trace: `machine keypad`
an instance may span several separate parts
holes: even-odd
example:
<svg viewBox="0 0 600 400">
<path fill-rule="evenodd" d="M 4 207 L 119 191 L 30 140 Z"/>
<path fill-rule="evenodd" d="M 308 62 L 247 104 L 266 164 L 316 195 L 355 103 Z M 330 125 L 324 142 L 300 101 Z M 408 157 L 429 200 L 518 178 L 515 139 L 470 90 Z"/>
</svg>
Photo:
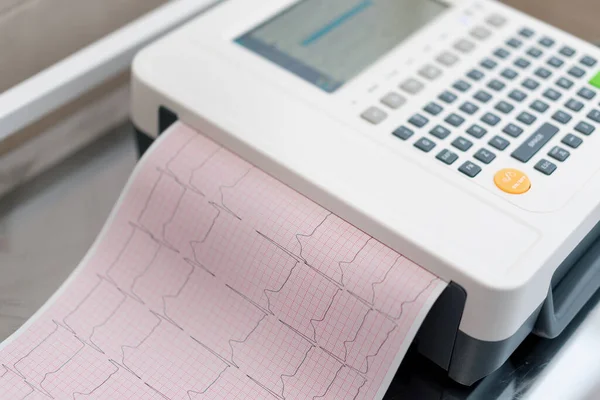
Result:
<svg viewBox="0 0 600 400">
<path fill-rule="evenodd" d="M 553 56 L 547 61 L 548 65 L 549 65 L 555 68 L 560 68 L 564 63 L 565 62 L 561 59 L 557 57 Z"/>
<path fill-rule="evenodd" d="M 404 126 L 402 126 L 393 131 L 393 135 L 400 139 L 405 140 L 407 140 L 414 135 L 414 131 Z"/>
<path fill-rule="evenodd" d="M 588 67 L 592 67 L 596 65 L 597 64 L 597 60 L 589 56 L 584 56 L 580 61 L 580 63 Z"/>
<path fill-rule="evenodd" d="M 553 46 L 555 42 L 554 40 L 548 37 L 544 37 L 540 39 L 538 43 L 543 46 L 548 48 Z"/>
<path fill-rule="evenodd" d="M 447 51 L 446 51 L 442 53 L 436 58 L 436 61 L 443 65 L 447 67 L 450 67 L 454 65 L 459 61 L 459 57 L 452 53 Z"/>
<path fill-rule="evenodd" d="M 473 124 L 467 131 L 468 134 L 478 139 L 482 138 L 487 132 L 488 131 L 484 128 L 476 124 Z"/>
<path fill-rule="evenodd" d="M 434 102 L 432 102 L 428 104 L 424 109 L 426 112 L 434 116 L 438 115 L 439 114 L 443 111 L 443 107 Z"/>
<path fill-rule="evenodd" d="M 514 63 L 514 65 L 522 69 L 524 69 L 528 68 L 531 64 L 532 63 L 524 58 L 518 58 Z"/>
<path fill-rule="evenodd" d="M 535 101 L 531 103 L 530 108 L 540 113 L 544 113 L 547 109 L 548 111 L 549 106 L 548 104 L 540 100 L 535 100 Z"/>
<path fill-rule="evenodd" d="M 515 49 L 517 49 L 521 47 L 523 43 L 521 40 L 514 38 L 513 38 L 506 41 L 506 45 Z"/>
<path fill-rule="evenodd" d="M 557 86 L 558 86 L 564 89 L 570 89 L 574 84 L 574 82 L 573 81 L 563 77 L 562 77 L 556 82 Z"/>
<path fill-rule="evenodd" d="M 426 66 L 422 68 L 419 72 L 420 76 L 431 81 L 436 79 L 442 75 L 442 70 L 432 65 L 426 65 Z"/>
<path fill-rule="evenodd" d="M 428 118 L 427 118 L 420 114 L 415 114 L 414 116 L 409 119 L 409 123 L 418 128 L 420 128 L 424 126 L 429 122 Z"/>
<path fill-rule="evenodd" d="M 481 121 L 492 127 L 497 125 L 501 120 L 501 118 L 494 114 L 490 113 L 486 113 L 481 119 Z"/>
<path fill-rule="evenodd" d="M 471 52 L 475 49 L 475 44 L 471 41 L 465 39 L 461 39 L 463 40 L 460 40 L 454 44 L 454 48 L 458 51 L 462 53 L 467 54 Z"/>
<path fill-rule="evenodd" d="M 552 74 L 553 73 L 549 70 L 543 67 L 539 67 L 535 72 L 535 75 L 543 79 L 545 79 L 549 78 Z"/>
<path fill-rule="evenodd" d="M 556 165 L 549 161 L 545 159 L 541 159 L 538 163 L 536 163 L 534 167 L 536 170 L 541 172 L 546 175 L 550 175 L 557 169 Z"/>
<path fill-rule="evenodd" d="M 600 123 L 600 110 L 593 110 L 588 113 L 587 117 L 591 120 L 595 122 Z"/>
<path fill-rule="evenodd" d="M 469 72 L 467 75 L 469 78 L 475 81 L 479 81 L 485 77 L 484 73 L 476 69 L 474 69 L 470 71 Z"/>
<path fill-rule="evenodd" d="M 558 146 L 554 146 L 549 152 L 548 155 L 558 161 L 563 162 L 570 156 L 570 152 Z"/>
<path fill-rule="evenodd" d="M 503 130 L 504 133 L 514 138 L 518 138 L 524 131 L 523 129 L 516 125 L 512 123 L 509 123 Z"/>
<path fill-rule="evenodd" d="M 542 56 L 543 52 L 543 51 L 538 48 L 534 47 L 531 47 L 527 52 L 528 55 L 536 59 Z"/>
<path fill-rule="evenodd" d="M 444 149 L 436 155 L 436 158 L 441 161 L 448 165 L 452 164 L 459 158 L 457 154 L 450 151 L 446 149 Z"/>
<path fill-rule="evenodd" d="M 532 30 L 528 28 L 522 28 L 519 32 L 519 33 L 522 37 L 529 38 L 533 37 L 535 34 L 536 33 Z"/>
<path fill-rule="evenodd" d="M 577 94 L 581 97 L 587 100 L 591 100 L 592 99 L 596 96 L 596 92 L 588 88 L 583 87 L 585 88 L 580 89 Z"/>
<path fill-rule="evenodd" d="M 569 114 L 561 110 L 560 110 L 556 112 L 552 117 L 554 120 L 563 124 L 567 124 L 572 118 L 573 117 Z"/>
<path fill-rule="evenodd" d="M 380 99 L 381 103 L 392 109 L 397 109 L 399 108 L 407 102 L 406 98 L 399 94 L 395 92 L 390 92 Z"/>
<path fill-rule="evenodd" d="M 497 92 L 502 91 L 506 86 L 506 84 L 501 81 L 497 79 L 494 79 L 488 83 L 488 87 L 491 89 L 492 89 Z"/>
<path fill-rule="evenodd" d="M 550 100 L 555 101 L 559 100 L 562 96 L 562 94 L 556 90 L 555 90 L 551 88 L 549 89 L 547 89 L 543 94 L 544 97 Z"/>
<path fill-rule="evenodd" d="M 495 136 L 487 143 L 491 146 L 501 151 L 505 149 L 510 145 L 509 141 L 499 136 Z"/>
<path fill-rule="evenodd" d="M 530 113 L 524 111 L 518 115 L 517 120 L 522 123 L 526 125 L 532 125 L 537 119 L 537 117 L 536 117 Z"/>
<path fill-rule="evenodd" d="M 514 90 L 509 93 L 509 98 L 515 101 L 520 102 L 521 102 L 527 98 L 527 94 L 517 89 Z"/>
<path fill-rule="evenodd" d="M 468 91 L 471 87 L 471 84 L 463 80 L 459 80 L 454 83 L 453 88 L 459 91 L 460 92 L 464 92 Z"/>
<path fill-rule="evenodd" d="M 507 21 L 506 18 L 498 14 L 493 14 L 486 19 L 486 22 L 491 25 L 498 28 L 506 24 Z"/>
<path fill-rule="evenodd" d="M 577 112 L 581 111 L 584 107 L 584 104 L 581 102 L 574 99 L 571 99 L 565 103 L 565 107 L 566 107 L 573 111 Z"/>
<path fill-rule="evenodd" d="M 449 136 L 451 134 L 450 130 L 440 125 L 438 125 L 431 130 L 430 129 L 430 134 L 431 134 L 437 138 L 442 140 Z"/>
<path fill-rule="evenodd" d="M 460 108 L 461 111 L 469 115 L 472 115 L 476 113 L 479 109 L 479 107 L 472 103 L 468 101 L 464 103 L 463 104 Z"/>
<path fill-rule="evenodd" d="M 452 146 L 464 152 L 465 151 L 469 150 L 473 144 L 471 141 L 462 137 L 458 137 L 452 142 Z"/>
<path fill-rule="evenodd" d="M 487 92 L 483 90 L 479 90 L 474 96 L 475 99 L 484 104 L 488 102 L 492 99 L 492 95 L 491 95 Z"/>
<path fill-rule="evenodd" d="M 445 165 L 452 166 L 468 177 L 475 178 L 487 165 L 499 163 L 505 150 L 511 148 L 507 155 L 544 175 L 552 175 L 559 168 L 551 160 L 561 163 L 569 162 L 571 154 L 567 149 L 575 150 L 582 145 L 584 136 L 592 135 L 600 122 L 600 110 L 585 107 L 598 96 L 597 91 L 579 80 L 594 72 L 591 68 L 598 65 L 598 60 L 586 54 L 576 57 L 579 51 L 551 37 L 538 35 L 526 26 L 517 31 L 504 37 L 501 46 L 494 47 L 488 55 L 480 60 L 476 68 L 467 69 L 460 78 L 450 81 L 447 88 L 439 93 L 436 101 L 424 103 L 421 112 L 415 113 L 392 133 L 398 139 L 411 142 L 416 149 L 429 154 L 440 143 L 446 142 L 446 147 L 435 152 L 435 158 Z M 397 85 L 408 97 L 392 91 L 380 99 L 380 103 L 392 111 L 405 105 L 411 95 L 419 95 L 431 81 L 440 81 L 447 68 L 456 68 L 463 60 L 472 60 L 471 53 L 496 33 L 495 25 L 488 20 L 488 27 L 476 26 L 467 32 L 467 36 L 453 41 L 450 49 L 434 55 L 433 63 L 424 63 L 413 75 Z M 373 124 L 379 124 L 390 116 L 380 107 L 370 107 L 360 116 Z M 483 140 L 491 131 L 495 134 Z"/>
<path fill-rule="evenodd" d="M 471 178 L 473 178 L 478 175 L 481 171 L 481 167 L 477 165 L 470 161 L 467 161 L 461 165 L 459 169 L 459 171 Z"/>
<path fill-rule="evenodd" d="M 582 121 L 577 124 L 574 129 L 578 132 L 583 134 L 587 136 L 591 135 L 595 130 L 595 127 L 588 123 Z"/>
<path fill-rule="evenodd" d="M 444 91 L 439 97 L 439 99 L 448 104 L 452 104 L 457 98 L 457 96 L 452 93 L 448 91 Z"/>
<path fill-rule="evenodd" d="M 560 142 L 574 149 L 578 148 L 582 143 L 583 141 L 582 139 L 578 137 L 573 134 L 567 134 Z"/>
<path fill-rule="evenodd" d="M 416 94 L 423 90 L 424 86 L 421 82 L 415 79 L 411 78 L 401 83 L 399 86 L 402 90 L 409 94 Z"/>
<path fill-rule="evenodd" d="M 484 163 L 484 164 L 488 164 L 492 162 L 496 157 L 496 155 L 492 152 L 483 148 L 479 150 L 474 154 L 474 158 Z"/>
<path fill-rule="evenodd" d="M 422 137 L 414 144 L 415 147 L 425 152 L 430 152 L 436 145 L 436 143 L 426 138 Z"/>
<path fill-rule="evenodd" d="M 465 121 L 466 120 L 462 117 L 454 113 L 449 115 L 448 116 L 445 120 L 445 122 L 453 126 L 454 127 L 458 127 L 462 125 Z"/>
<path fill-rule="evenodd" d="M 503 100 L 499 102 L 495 107 L 496 110 L 501 112 L 504 114 L 508 114 L 512 111 L 514 110 L 514 106 L 507 102 Z"/>
<path fill-rule="evenodd" d="M 536 80 L 529 78 L 525 80 L 524 80 L 522 84 L 523 87 L 532 91 L 538 88 L 540 85 Z"/>
<path fill-rule="evenodd" d="M 507 68 L 502 71 L 501 75 L 508 80 L 512 80 L 516 78 L 519 74 L 514 70 L 510 68 Z"/>
<path fill-rule="evenodd" d="M 504 60 L 505 59 L 507 59 L 511 54 L 511 52 L 503 48 L 500 48 L 495 51 L 494 52 L 493 54 L 497 57 Z"/>
<path fill-rule="evenodd" d="M 492 32 L 488 29 L 482 26 L 477 26 L 470 31 L 470 35 L 475 38 L 479 40 L 484 40 L 491 36 Z"/>
<path fill-rule="evenodd" d="M 577 67 L 575 66 L 568 70 L 568 74 L 569 74 L 574 77 L 579 78 L 583 77 L 585 74 L 585 70 L 581 69 L 583 68 Z"/>
<path fill-rule="evenodd" d="M 492 70 L 498 65 L 497 62 L 496 62 L 489 58 L 485 58 L 480 64 L 482 67 L 488 70 Z"/>
<path fill-rule="evenodd" d="M 378 124 L 385 120 L 387 117 L 387 113 L 377 107 L 373 106 L 365 110 L 361 115 L 361 117 L 365 120 L 373 124 Z"/>
<path fill-rule="evenodd" d="M 559 52 L 560 54 L 567 57 L 571 57 L 576 53 L 575 49 L 572 48 L 568 46 L 565 46 L 561 48 Z"/>
</svg>

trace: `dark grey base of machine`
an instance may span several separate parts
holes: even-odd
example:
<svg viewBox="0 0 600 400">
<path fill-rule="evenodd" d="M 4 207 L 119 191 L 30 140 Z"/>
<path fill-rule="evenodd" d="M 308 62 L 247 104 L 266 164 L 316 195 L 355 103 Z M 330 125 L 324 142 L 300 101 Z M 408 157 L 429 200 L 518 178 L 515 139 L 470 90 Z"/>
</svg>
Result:
<svg viewBox="0 0 600 400">
<path fill-rule="evenodd" d="M 531 315 L 528 319 L 515 334 L 506 340 L 494 342 L 478 340 L 462 332 L 459 327 L 467 295 L 465 291 L 458 285 L 451 282 L 434 304 L 418 332 L 412 345 L 415 350 L 446 371 L 451 379 L 463 385 L 470 386 L 500 368 L 513 352 L 532 331 L 537 318 L 537 312 Z"/>
<path fill-rule="evenodd" d="M 553 276 L 551 288 L 545 301 L 525 322 L 513 336 L 505 340 L 496 342 L 481 341 L 466 334 L 459 329 L 467 294 L 458 284 L 451 282 L 437 300 L 419 330 L 411 349 L 421 354 L 446 371 L 451 379 L 463 385 L 469 386 L 491 374 L 503 365 L 511 355 L 530 333 L 549 338 L 559 335 L 588 301 L 600 286 L 600 223 L 599 222 L 559 267 Z M 158 113 L 157 124 L 161 133 L 178 120 L 177 114 L 161 106 Z M 150 147 L 153 141 L 150 137 L 136 128 L 136 139 L 140 156 Z"/>
<path fill-rule="evenodd" d="M 502 341 L 492 342 L 479 340 L 462 332 L 459 327 L 467 295 L 459 285 L 451 283 L 445 290 L 435 303 L 417 334 L 413 346 L 420 353 L 448 372 L 448 376 L 458 383 L 470 386 L 500 368 L 530 333 L 545 338 L 555 338 L 562 333 L 568 325 L 595 294 L 600 286 L 600 221 L 577 246 L 556 270 L 546 299 L 518 330 L 513 336 Z"/>
</svg>

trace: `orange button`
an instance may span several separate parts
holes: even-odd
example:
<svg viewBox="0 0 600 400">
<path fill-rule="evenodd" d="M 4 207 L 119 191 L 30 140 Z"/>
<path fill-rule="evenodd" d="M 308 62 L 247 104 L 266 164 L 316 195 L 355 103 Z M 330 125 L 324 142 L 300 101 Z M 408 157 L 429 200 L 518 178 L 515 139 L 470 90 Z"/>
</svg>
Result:
<svg viewBox="0 0 600 400">
<path fill-rule="evenodd" d="M 503 191 L 510 194 L 522 194 L 528 191 L 531 186 L 531 182 L 527 176 L 522 172 L 516 169 L 508 168 L 507 169 L 503 169 L 497 172 L 494 177 L 494 181 L 497 187 Z"/>
</svg>

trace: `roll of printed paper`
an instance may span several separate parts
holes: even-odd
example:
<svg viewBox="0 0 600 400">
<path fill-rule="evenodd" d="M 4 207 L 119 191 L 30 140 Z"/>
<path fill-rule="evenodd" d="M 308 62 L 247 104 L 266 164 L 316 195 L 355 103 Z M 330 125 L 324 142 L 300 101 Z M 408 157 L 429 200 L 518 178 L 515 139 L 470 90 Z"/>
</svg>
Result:
<svg viewBox="0 0 600 400">
<path fill-rule="evenodd" d="M 139 163 L 98 239 L 70 278 L 36 315 L 0 346 L 0 399 L 325 399 L 382 399 L 424 317 L 447 284 L 431 273 L 184 124 L 176 123 L 155 143 Z"/>
</svg>

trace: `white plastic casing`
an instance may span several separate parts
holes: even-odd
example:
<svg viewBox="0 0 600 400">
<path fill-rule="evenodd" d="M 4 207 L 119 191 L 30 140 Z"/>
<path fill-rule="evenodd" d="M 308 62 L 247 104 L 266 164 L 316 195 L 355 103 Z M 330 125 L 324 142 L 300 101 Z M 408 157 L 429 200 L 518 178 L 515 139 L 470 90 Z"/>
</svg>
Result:
<svg viewBox="0 0 600 400">
<path fill-rule="evenodd" d="M 435 159 L 436 152 L 425 154 L 390 133 L 475 66 L 525 26 L 535 31 L 535 39 L 522 39 L 527 47 L 546 34 L 557 42 L 539 61 L 541 65 L 565 43 L 578 51 L 546 84 L 551 85 L 585 54 L 600 58 L 600 52 L 589 44 L 492 0 L 460 1 L 331 95 L 235 43 L 234 39 L 294 2 L 290 0 L 229 0 L 143 50 L 134 61 L 132 112 L 136 127 L 155 137 L 157 133 L 157 110 L 160 105 L 170 108 L 183 121 L 447 281 L 455 281 L 468 292 L 460 330 L 478 340 L 497 341 L 511 337 L 546 298 L 554 270 L 600 219 L 599 135 L 590 135 L 550 177 L 533 170 L 533 165 L 596 105 L 591 102 L 568 125 L 559 125 L 562 131 L 532 160 L 525 165 L 511 158 L 509 149 L 498 155 L 476 178 L 467 178 L 457 167 L 506 125 L 490 128 L 490 133 L 450 167 Z M 417 71 L 444 50 L 452 50 L 452 45 L 462 37 L 477 42 L 477 47 L 434 81 L 399 110 L 391 111 L 385 121 L 375 127 L 358 117 L 368 106 L 379 105 L 379 99 L 405 79 L 417 76 Z M 532 189 L 524 195 L 508 195 L 495 188 L 492 174 L 504 167 L 518 167 L 532 179 Z M 571 90 L 510 146 L 516 148 L 595 74 L 594 68 L 590 68 Z M 470 29 L 482 25 L 493 31 L 492 36 L 482 42 L 469 37 Z M 540 89 L 503 121 L 510 121 L 535 98 L 541 97 Z M 501 15 L 508 21 L 499 28 L 485 22 L 490 15 Z M 493 108 L 494 101 L 470 118 L 474 120 Z M 534 70 L 535 65 L 513 82 L 515 87 Z M 436 151 L 451 144 L 439 141 Z M 471 93 L 487 83 L 475 83 Z M 513 57 L 500 61 L 502 65 L 512 63 Z M 439 121 L 432 117 L 429 128 Z"/>
</svg>

